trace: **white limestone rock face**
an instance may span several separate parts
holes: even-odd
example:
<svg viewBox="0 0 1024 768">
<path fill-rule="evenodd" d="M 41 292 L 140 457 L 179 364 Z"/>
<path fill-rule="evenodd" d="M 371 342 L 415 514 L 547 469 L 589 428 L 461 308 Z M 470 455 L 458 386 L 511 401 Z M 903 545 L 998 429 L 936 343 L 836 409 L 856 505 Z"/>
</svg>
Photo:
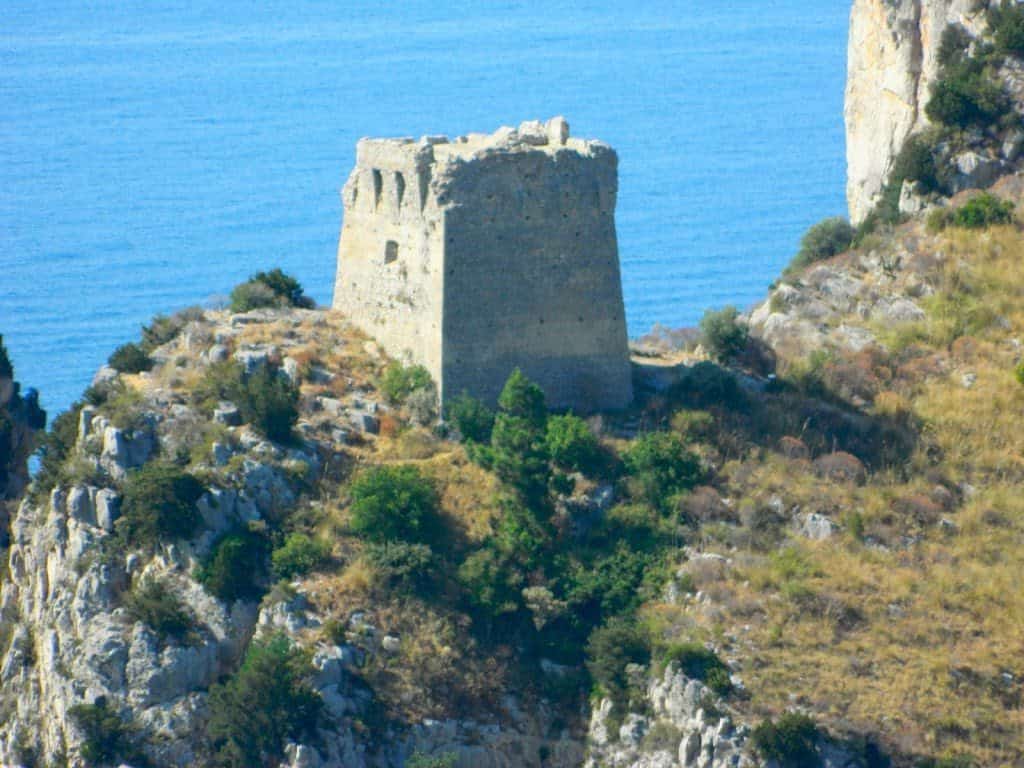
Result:
<svg viewBox="0 0 1024 768">
<path fill-rule="evenodd" d="M 942 32 L 949 23 L 960 23 L 972 33 L 979 32 L 984 23 L 984 4 L 969 0 L 854 0 L 851 15 L 848 50 L 848 72 L 844 110 L 847 146 L 847 197 L 851 221 L 858 224 L 869 213 L 906 138 L 928 124 L 924 109 L 938 71 L 937 53 Z"/>
</svg>

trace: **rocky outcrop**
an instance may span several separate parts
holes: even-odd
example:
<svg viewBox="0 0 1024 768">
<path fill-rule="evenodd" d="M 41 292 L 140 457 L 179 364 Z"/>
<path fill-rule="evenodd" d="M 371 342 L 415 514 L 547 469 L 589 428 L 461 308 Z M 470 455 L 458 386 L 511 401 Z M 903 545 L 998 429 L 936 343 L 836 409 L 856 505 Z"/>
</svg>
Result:
<svg viewBox="0 0 1024 768">
<path fill-rule="evenodd" d="M 720 701 L 700 681 L 687 678 L 674 664 L 669 664 L 661 677 L 653 676 L 648 683 L 645 699 L 645 714 L 630 712 L 616 722 L 613 702 L 605 698 L 592 711 L 589 734 L 590 749 L 586 768 L 692 768 L 751 768 L 759 763 L 749 752 L 749 728 L 735 725 L 730 716 L 719 709 Z"/>
<path fill-rule="evenodd" d="M 844 111 L 847 147 L 847 196 L 850 219 L 857 224 L 869 213 L 906 138 L 927 125 L 924 109 L 939 68 L 937 57 L 941 34 L 949 23 L 958 23 L 976 34 L 984 23 L 984 4 L 971 0 L 854 0 L 851 16 L 848 49 L 848 70 Z"/>
</svg>

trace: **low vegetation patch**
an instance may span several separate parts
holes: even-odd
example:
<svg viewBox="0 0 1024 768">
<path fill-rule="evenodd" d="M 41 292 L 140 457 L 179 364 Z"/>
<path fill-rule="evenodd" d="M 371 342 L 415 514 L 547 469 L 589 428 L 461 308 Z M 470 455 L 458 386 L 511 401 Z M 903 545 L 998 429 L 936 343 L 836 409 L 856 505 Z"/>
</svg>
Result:
<svg viewBox="0 0 1024 768">
<path fill-rule="evenodd" d="M 195 504 L 206 490 L 200 481 L 177 466 L 166 462 L 156 461 L 130 472 L 124 484 L 122 514 L 117 523 L 118 534 L 128 546 L 151 547 L 169 540 L 191 538 L 199 528 L 202 518 Z"/>
<path fill-rule="evenodd" d="M 81 750 L 82 757 L 88 766 L 97 768 L 123 761 L 133 762 L 145 760 L 137 745 L 137 729 L 122 719 L 119 714 L 107 706 L 106 699 L 102 698 L 93 704 L 81 704 L 70 707 L 69 714 L 76 727 L 83 735 Z"/>
<path fill-rule="evenodd" d="M 130 617 L 147 625 L 164 641 L 172 640 L 178 642 L 186 641 L 195 631 L 196 625 L 194 618 L 181 599 L 164 581 L 157 579 L 149 579 L 134 587 L 125 600 L 125 607 Z"/>
<path fill-rule="evenodd" d="M 928 226 L 931 231 L 939 231 L 947 227 L 956 227 L 968 229 L 982 229 L 994 226 L 1014 223 L 1014 204 L 985 192 L 972 198 L 962 205 L 954 209 L 938 208 L 929 215 Z"/>
<path fill-rule="evenodd" d="M 211 413 L 220 401 L 228 401 L 235 404 L 244 420 L 270 439 L 283 444 L 292 441 L 292 431 L 298 418 L 299 390 L 273 365 L 268 363 L 247 374 L 241 364 L 235 361 L 226 361 L 211 366 L 195 390 L 194 397 L 207 413 Z"/>
</svg>

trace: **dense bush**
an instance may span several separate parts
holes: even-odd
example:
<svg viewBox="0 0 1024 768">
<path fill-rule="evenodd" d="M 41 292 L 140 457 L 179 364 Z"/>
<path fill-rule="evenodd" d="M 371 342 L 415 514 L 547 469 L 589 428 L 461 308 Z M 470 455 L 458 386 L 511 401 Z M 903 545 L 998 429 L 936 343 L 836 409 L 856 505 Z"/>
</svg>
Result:
<svg viewBox="0 0 1024 768">
<path fill-rule="evenodd" d="M 740 354 L 746 348 L 748 337 L 748 330 L 746 326 L 738 321 L 739 312 L 735 307 L 730 305 L 720 310 L 707 310 L 700 321 L 701 343 L 710 355 L 715 359 L 721 361 L 728 360 Z"/>
<path fill-rule="evenodd" d="M 281 443 L 291 441 L 292 429 L 297 421 L 299 392 L 294 385 L 270 366 L 264 366 L 244 379 L 244 388 L 235 401 L 243 418 L 270 439 Z"/>
<path fill-rule="evenodd" d="M 552 461 L 563 468 L 591 475 L 600 469 L 602 456 L 599 442 L 584 420 L 571 414 L 553 416 L 548 420 L 546 430 L 546 443 L 547 451 Z"/>
<path fill-rule="evenodd" d="M 368 544 L 364 552 L 364 556 L 367 562 L 374 570 L 383 584 L 394 591 L 427 594 L 436 580 L 436 566 L 434 554 L 429 546 L 399 541 Z"/>
<path fill-rule="evenodd" d="M 966 58 L 945 67 L 936 81 L 932 85 L 930 98 L 924 109 L 929 119 L 937 124 L 960 128 L 980 127 L 985 128 L 996 123 L 1010 112 L 1010 103 L 1002 87 L 986 71 L 982 61 Z"/>
<path fill-rule="evenodd" d="M 616 619 L 592 632 L 586 646 L 586 666 L 594 684 L 620 707 L 624 704 L 627 697 L 628 685 L 626 674 L 626 666 L 631 663 L 646 664 L 650 661 L 650 643 L 646 632 L 634 622 L 626 620 Z"/>
<path fill-rule="evenodd" d="M 289 741 L 299 741 L 314 736 L 324 703 L 307 680 L 309 665 L 306 655 L 298 649 L 293 649 L 286 636 L 276 635 L 268 640 L 255 642 L 249 647 L 242 665 L 233 677 L 222 685 L 214 685 L 210 691 L 208 732 L 215 764 L 224 768 L 245 768 L 278 764 L 284 756 L 284 748 Z"/>
<path fill-rule="evenodd" d="M 765 759 L 777 761 L 783 768 L 816 768 L 822 763 L 817 748 L 819 733 L 817 727 L 810 717 L 802 713 L 786 712 L 777 721 L 767 720 L 755 727 L 752 733 L 752 740 L 755 747 Z"/>
<path fill-rule="evenodd" d="M 117 522 L 118 532 L 129 545 L 151 547 L 169 539 L 188 539 L 195 533 L 201 522 L 201 516 L 196 507 L 196 503 L 206 490 L 200 481 L 177 466 L 159 461 L 150 463 L 130 473 L 125 481 L 121 517 Z"/>
<path fill-rule="evenodd" d="M 117 347 L 108 359 L 108 364 L 117 371 L 124 373 L 134 374 L 150 370 L 154 362 L 140 345 L 133 342 L 130 342 Z"/>
<path fill-rule="evenodd" d="M 495 419 L 495 413 L 481 402 L 464 392 L 449 402 L 446 407 L 446 418 L 453 423 L 463 441 L 467 441 L 484 444 L 490 441 Z"/>
<path fill-rule="evenodd" d="M 405 366 L 398 362 L 392 362 L 385 370 L 379 382 L 380 389 L 390 403 L 403 403 L 413 391 L 423 389 L 433 389 L 434 385 L 429 372 L 422 365 Z"/>
<path fill-rule="evenodd" d="M 994 7 L 989 11 L 988 21 L 997 52 L 1019 57 L 1024 56 L 1024 9 L 1014 0 L 1004 0 L 1001 4 Z"/>
<path fill-rule="evenodd" d="M 855 231 L 846 219 L 839 217 L 826 219 L 812 226 L 802 237 L 800 250 L 787 268 L 787 272 L 796 271 L 816 262 L 832 258 L 850 247 L 854 239 Z"/>
<path fill-rule="evenodd" d="M 654 554 L 630 548 L 630 542 L 619 541 L 613 553 L 598 557 L 591 562 L 578 564 L 567 578 L 567 599 L 575 615 L 591 625 L 595 625 L 611 617 L 634 611 L 645 598 L 644 582 L 654 575 L 659 558 Z"/>
<path fill-rule="evenodd" d="M 639 495 L 651 505 L 659 508 L 664 507 L 671 497 L 696 485 L 703 476 L 698 457 L 686 449 L 679 435 L 668 432 L 652 432 L 640 436 L 624 451 L 623 458 L 631 483 L 635 485 Z"/>
<path fill-rule="evenodd" d="M 195 397 L 208 411 L 212 411 L 219 401 L 224 400 L 234 403 L 238 408 L 243 419 L 252 425 L 271 440 L 286 443 L 292 439 L 292 430 L 298 418 L 299 390 L 272 365 L 262 365 L 254 372 L 247 376 L 241 364 L 232 360 L 210 366 L 195 390 Z"/>
<path fill-rule="evenodd" d="M 714 691 L 720 695 L 724 695 L 730 692 L 732 688 L 728 669 L 722 660 L 713 651 L 698 643 L 680 643 L 667 646 L 662 652 L 662 659 L 666 664 L 674 662 L 686 676 L 703 681 Z"/>
<path fill-rule="evenodd" d="M 119 715 L 108 707 L 104 698 L 99 698 L 95 704 L 80 704 L 69 708 L 69 714 L 76 727 L 81 731 L 84 738 L 81 747 L 82 758 L 88 766 L 100 766 L 141 759 L 141 754 L 136 744 L 135 729 L 123 721 Z"/>
<path fill-rule="evenodd" d="M 937 59 L 940 67 L 948 67 L 957 63 L 965 56 L 969 49 L 972 39 L 966 29 L 961 24 L 949 24 L 943 31 L 940 39 L 940 43 L 937 54 Z"/>
<path fill-rule="evenodd" d="M 220 599 L 229 602 L 240 599 L 257 599 L 262 595 L 265 575 L 267 547 L 265 539 L 257 533 L 247 530 L 226 535 L 215 546 L 210 556 L 198 571 L 198 580 L 214 595 Z"/>
<path fill-rule="evenodd" d="M 432 481 L 421 474 L 418 468 L 412 465 L 374 467 L 359 475 L 352 484 L 351 527 L 354 533 L 374 542 L 382 542 L 394 540 L 428 543 L 439 539 L 441 526 L 438 515 L 439 497 Z"/>
<path fill-rule="evenodd" d="M 310 308 L 314 306 L 313 301 L 304 295 L 301 285 L 296 279 L 285 273 L 278 267 L 268 272 L 259 272 L 251 276 L 247 282 L 238 285 L 232 290 L 230 308 L 232 312 L 246 312 L 254 309 L 272 306 Z"/>
<path fill-rule="evenodd" d="M 716 406 L 738 411 L 744 409 L 746 398 L 735 375 L 730 371 L 708 361 L 702 361 L 685 370 L 671 389 L 669 393 L 673 400 L 694 408 L 705 408 Z"/>
<path fill-rule="evenodd" d="M 330 546 L 325 542 L 314 539 L 304 533 L 292 533 L 287 536 L 283 544 L 272 552 L 271 557 L 274 575 L 279 578 L 289 579 L 303 575 L 322 566 L 330 558 Z"/>
<path fill-rule="evenodd" d="M 982 229 L 991 226 L 1010 224 L 1014 222 L 1014 206 L 1012 202 L 1003 200 L 986 192 L 973 197 L 963 205 L 955 209 L 939 209 L 930 214 L 928 221 L 929 229 L 940 230 L 948 226 L 972 229 Z"/>
<path fill-rule="evenodd" d="M 179 641 L 184 640 L 195 628 L 195 621 L 179 596 L 162 581 L 156 579 L 152 579 L 135 586 L 125 600 L 125 608 L 132 619 L 146 623 L 162 640 L 173 639 Z"/>
</svg>

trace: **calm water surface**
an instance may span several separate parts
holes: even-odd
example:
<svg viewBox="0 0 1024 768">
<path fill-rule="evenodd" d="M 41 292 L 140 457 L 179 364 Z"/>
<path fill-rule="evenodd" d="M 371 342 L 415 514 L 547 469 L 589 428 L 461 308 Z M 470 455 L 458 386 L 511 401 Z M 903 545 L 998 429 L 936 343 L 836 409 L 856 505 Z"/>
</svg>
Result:
<svg viewBox="0 0 1024 768">
<path fill-rule="evenodd" d="M 695 2 L 471 2 L 331 3 L 296 0 L 247 3 L 6 0 L 0 43 L 0 326 L 22 381 L 42 389 L 44 405 L 58 411 L 74 400 L 115 345 L 133 337 L 148 317 L 222 294 L 257 269 L 278 264 L 297 275 L 317 301 L 330 302 L 340 213 L 338 191 L 354 160 L 354 144 L 360 136 L 488 131 L 529 118 L 567 115 L 575 135 L 602 138 L 620 151 L 619 236 L 630 334 L 639 336 L 657 322 L 675 326 L 694 323 L 706 306 L 755 302 L 791 255 L 801 232 L 817 219 L 844 212 L 842 117 L 848 0 Z"/>
</svg>

